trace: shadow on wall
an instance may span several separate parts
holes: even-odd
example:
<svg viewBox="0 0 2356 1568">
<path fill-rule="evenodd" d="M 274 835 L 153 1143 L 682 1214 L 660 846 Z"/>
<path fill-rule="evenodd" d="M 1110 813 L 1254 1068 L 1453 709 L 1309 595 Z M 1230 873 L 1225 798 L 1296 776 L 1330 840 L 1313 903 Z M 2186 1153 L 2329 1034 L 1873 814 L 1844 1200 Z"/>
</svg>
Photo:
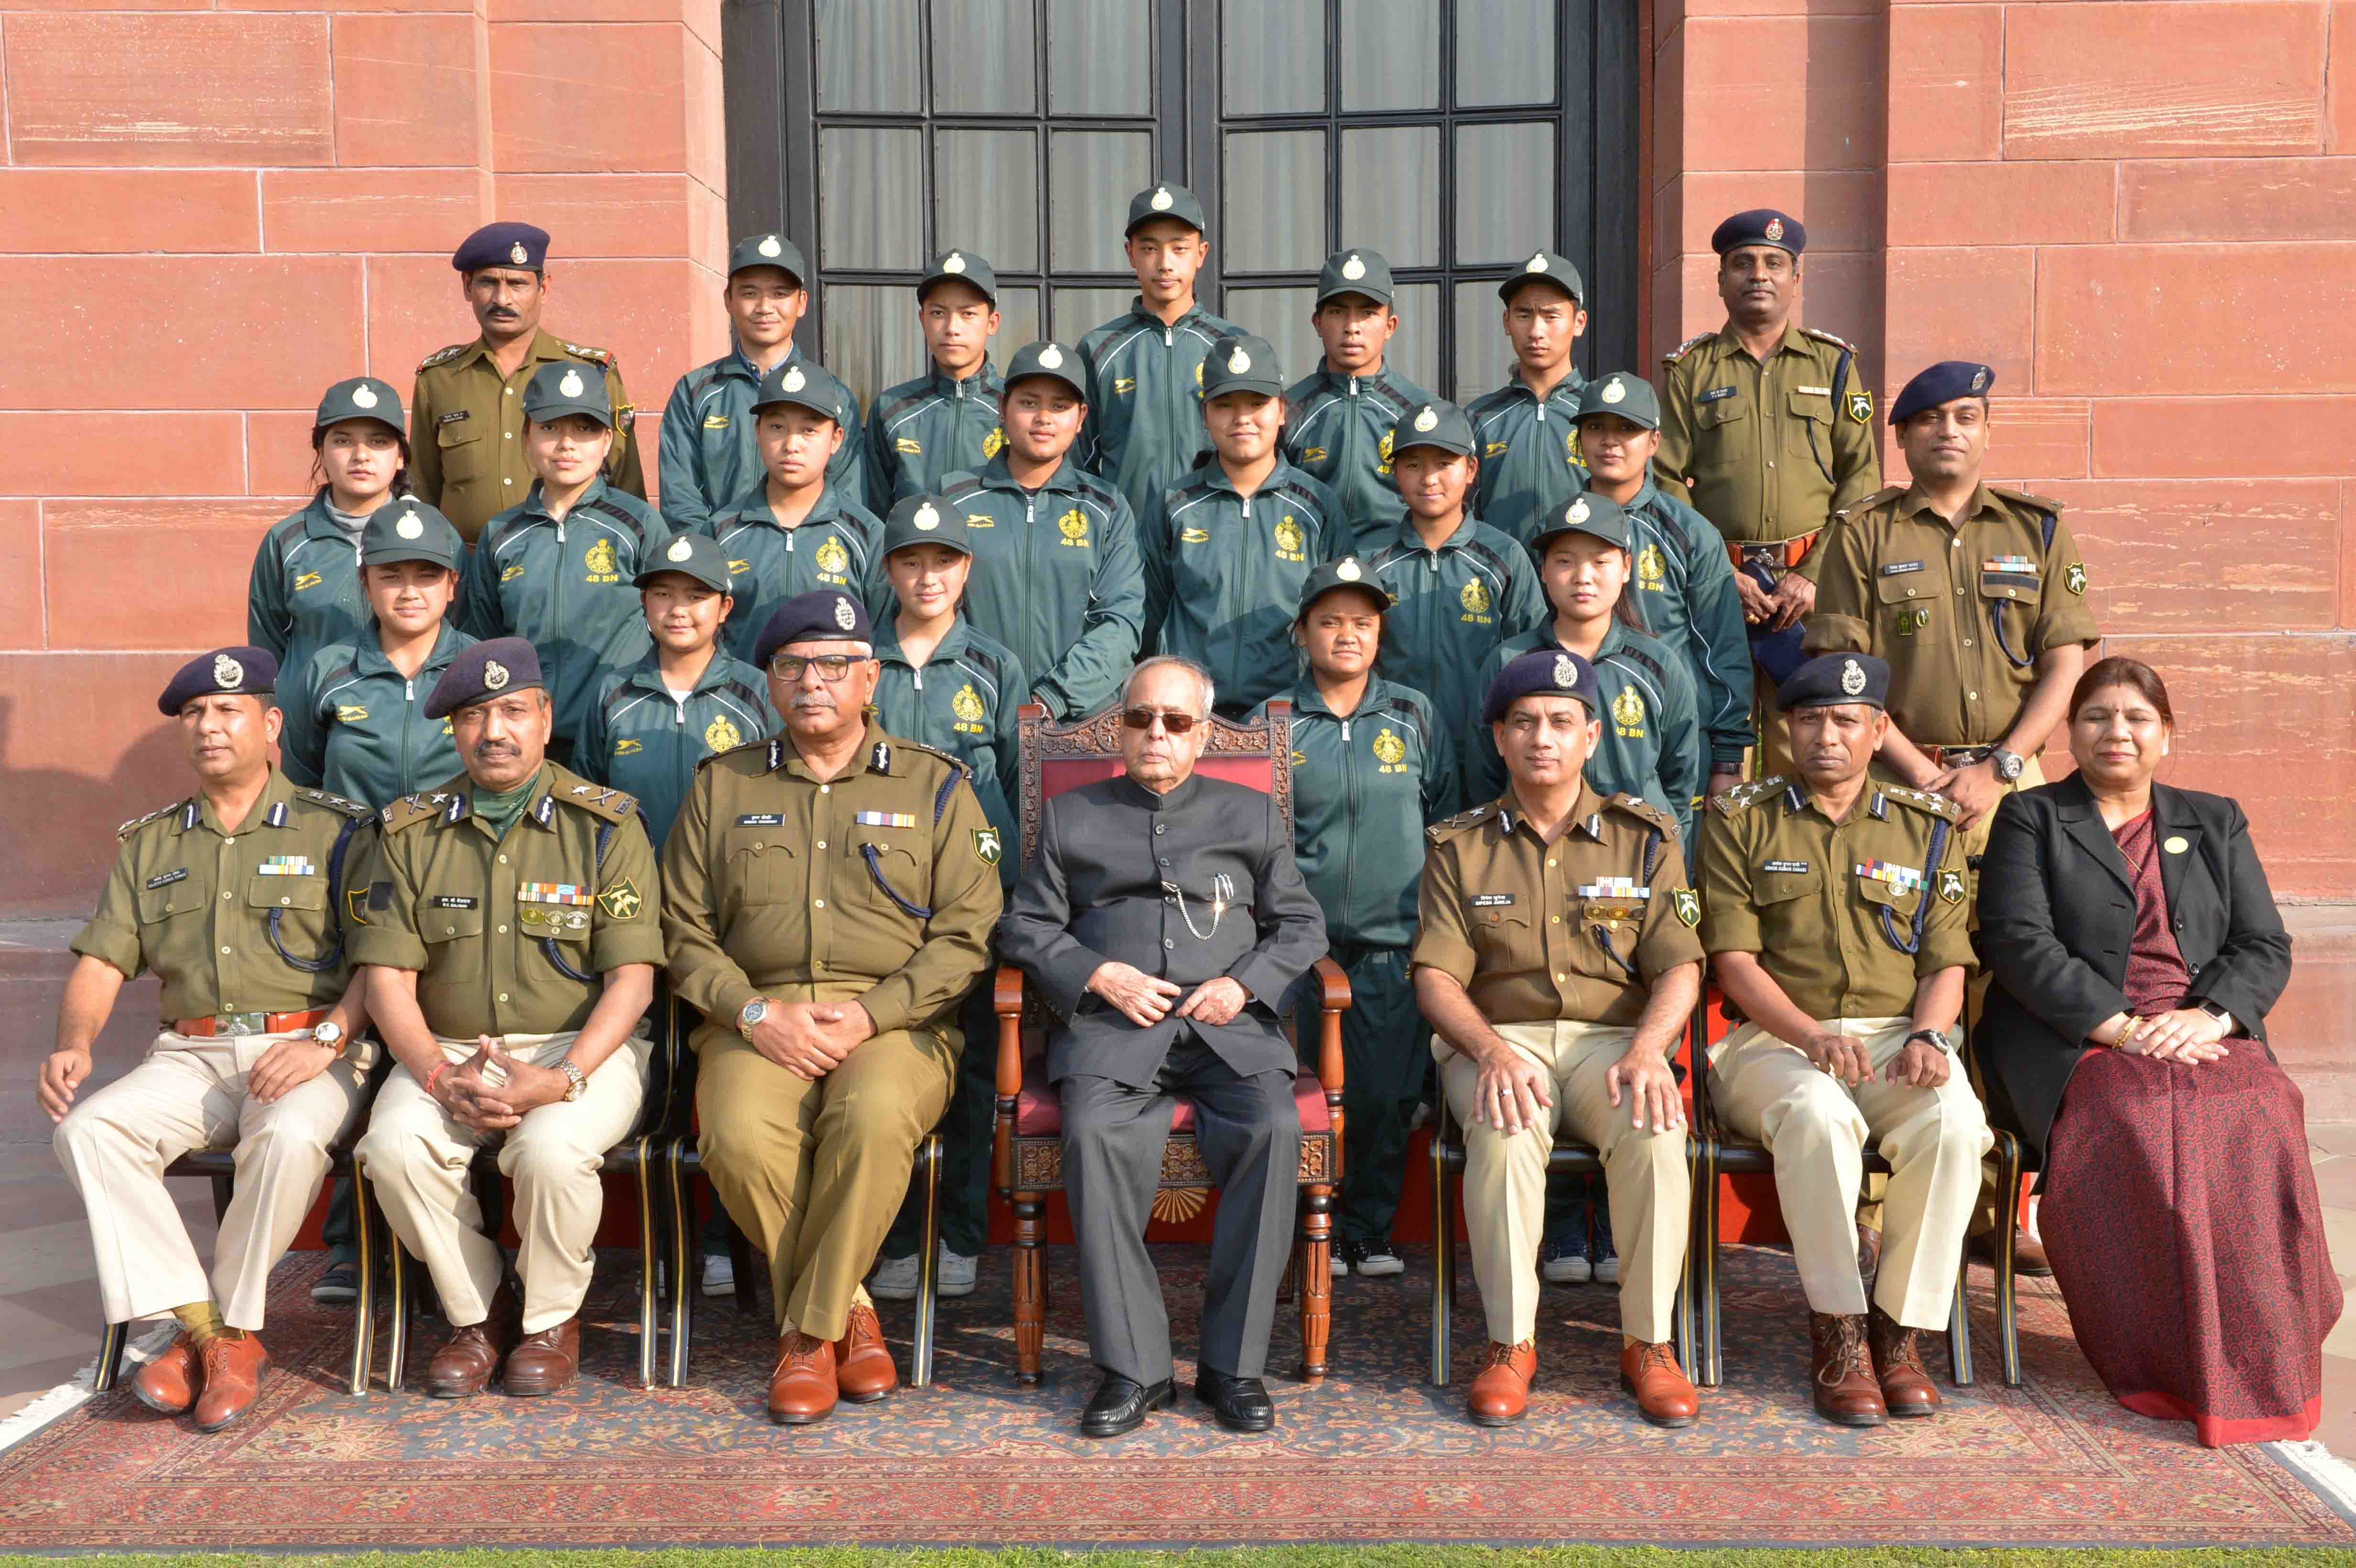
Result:
<svg viewBox="0 0 2356 1568">
<path fill-rule="evenodd" d="M 126 745 L 107 732 L 108 720 L 129 706 L 82 689 L 0 697 L 0 816 L 8 824 L 6 857 L 0 864 L 0 915 L 8 918 L 80 918 L 93 909 L 102 882 L 112 867 L 120 825 L 187 795 L 194 785 L 176 726 L 155 715 L 151 694 L 140 727 Z M 170 657 L 104 660 L 137 666 L 141 686 L 147 667 L 161 669 L 157 686 L 180 661 Z M 55 765 L 14 766 L 21 759 L 89 762 L 88 772 Z M 45 665 L 80 664 L 85 661 L 42 660 Z"/>
</svg>

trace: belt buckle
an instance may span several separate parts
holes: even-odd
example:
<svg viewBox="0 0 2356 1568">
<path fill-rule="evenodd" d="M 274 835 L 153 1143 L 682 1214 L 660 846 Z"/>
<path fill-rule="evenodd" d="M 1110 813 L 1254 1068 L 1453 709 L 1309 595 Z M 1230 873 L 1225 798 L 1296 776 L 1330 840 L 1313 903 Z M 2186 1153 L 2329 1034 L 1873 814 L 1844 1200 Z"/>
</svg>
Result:
<svg viewBox="0 0 2356 1568">
<path fill-rule="evenodd" d="M 265 1032 L 266 1015 L 259 1011 L 215 1016 L 215 1029 L 218 1034 L 230 1036 L 244 1036 L 256 1035 Z"/>
<path fill-rule="evenodd" d="M 1773 571 L 1783 571 L 1786 563 L 1787 546 L 1780 543 L 1762 544 L 1744 543 L 1739 546 L 1744 567 L 1758 566 Z"/>
</svg>

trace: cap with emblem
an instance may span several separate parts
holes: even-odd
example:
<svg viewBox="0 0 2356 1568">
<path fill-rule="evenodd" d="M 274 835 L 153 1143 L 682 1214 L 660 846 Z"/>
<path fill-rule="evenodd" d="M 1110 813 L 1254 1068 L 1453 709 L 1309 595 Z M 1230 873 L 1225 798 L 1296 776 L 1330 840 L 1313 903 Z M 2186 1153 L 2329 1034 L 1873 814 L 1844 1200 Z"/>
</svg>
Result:
<svg viewBox="0 0 2356 1568">
<path fill-rule="evenodd" d="M 463 273 L 488 268 L 516 267 L 542 272 L 551 238 L 548 232 L 535 226 L 520 222 L 504 221 L 486 225 L 466 237 L 453 253 L 453 267 Z"/>
<path fill-rule="evenodd" d="M 1806 661 L 1776 688 L 1775 703 L 1785 711 L 1802 708 L 1857 704 L 1885 709 L 1891 668 L 1885 661 L 1869 655 L 1855 653 L 1823 654 Z"/>
<path fill-rule="evenodd" d="M 974 553 L 965 513 L 937 496 L 921 494 L 905 497 L 894 505 L 885 519 L 882 548 L 884 558 L 903 548 L 924 544 L 937 544 L 970 558 Z"/>
<path fill-rule="evenodd" d="M 1443 401 L 1428 401 L 1412 405 L 1404 411 L 1391 431 L 1391 447 L 1394 457 L 1414 446 L 1431 446 L 1461 455 L 1472 455 L 1478 451 L 1469 417 L 1459 406 Z"/>
<path fill-rule="evenodd" d="M 434 686 L 424 705 L 424 717 L 437 720 L 463 709 L 514 692 L 532 688 L 546 689 L 539 656 L 531 643 L 520 637 L 501 637 L 477 643 L 462 650 Z"/>
<path fill-rule="evenodd" d="M 800 594 L 779 603 L 764 626 L 755 646 L 755 664 L 766 668 L 778 650 L 801 642 L 837 643 L 847 641 L 872 646 L 872 628 L 866 612 L 853 596 L 828 588 Z"/>
<path fill-rule="evenodd" d="M 1483 723 L 1494 724 L 1502 720 L 1516 700 L 1532 695 L 1576 698 L 1580 701 L 1590 718 L 1599 710 L 1598 683 L 1592 666 L 1583 656 L 1560 649 L 1534 649 L 1511 659 L 1491 681 L 1483 703 Z"/>
<path fill-rule="evenodd" d="M 1204 210 L 1196 197 L 1183 187 L 1174 184 L 1162 184 L 1137 194 L 1130 205 L 1124 237 L 1131 236 L 1141 225 L 1157 219 L 1176 219 L 1202 233 L 1207 229 Z"/>
<path fill-rule="evenodd" d="M 266 649 L 247 645 L 223 647 L 198 656 L 179 668 L 158 699 L 158 711 L 168 717 L 177 717 L 188 701 L 214 694 L 268 696 L 273 692 L 279 668 L 276 658 Z"/>
<path fill-rule="evenodd" d="M 1280 397 L 1285 390 L 1273 346 L 1261 337 L 1240 333 L 1218 339 L 1206 353 L 1202 368 L 1201 395 L 1206 400 L 1235 392 L 1248 392 Z"/>
<path fill-rule="evenodd" d="M 1317 565 L 1307 577 L 1299 603 L 1297 621 L 1305 621 L 1319 600 L 1331 593 L 1352 590 L 1364 597 L 1377 613 L 1388 612 L 1390 597 L 1356 556 L 1347 556 Z"/>
<path fill-rule="evenodd" d="M 401 399 L 394 388 L 383 380 L 364 376 L 337 382 L 326 390 L 318 406 L 314 427 L 316 432 L 345 421 L 356 419 L 374 419 L 406 435 L 406 428 Z"/>
<path fill-rule="evenodd" d="M 730 250 L 729 275 L 757 267 L 775 267 L 786 272 L 798 288 L 803 286 L 806 271 L 803 256 L 797 247 L 781 234 L 771 232 L 747 236 L 736 240 Z"/>
<path fill-rule="evenodd" d="M 1612 414 L 1648 431 L 1660 429 L 1659 402 L 1655 389 L 1647 380 L 1624 371 L 1615 371 L 1588 383 L 1582 390 L 1575 420 L 1583 420 L 1591 415 Z"/>
<path fill-rule="evenodd" d="M 916 286 L 917 298 L 921 304 L 933 286 L 945 282 L 964 283 L 980 293 L 994 307 L 998 302 L 998 292 L 993 268 L 986 259 L 972 251 L 952 249 L 938 255 Z"/>
<path fill-rule="evenodd" d="M 586 416 L 611 429 L 614 423 L 605 375 L 597 366 L 567 360 L 547 363 L 535 372 L 523 395 L 523 411 L 529 420 L 544 422 L 577 414 Z"/>
<path fill-rule="evenodd" d="M 1524 285 L 1534 281 L 1552 283 L 1576 304 L 1583 300 L 1584 283 L 1575 265 L 1558 253 L 1539 251 L 1527 258 L 1516 272 L 1506 276 L 1499 284 L 1498 296 L 1509 305 Z"/>
<path fill-rule="evenodd" d="M 1569 533 L 1584 533 L 1622 549 L 1632 549 L 1632 528 L 1626 511 L 1617 503 L 1596 492 L 1582 492 L 1538 519 L 1538 530 L 1530 540 L 1531 551 L 1542 561 L 1554 539 Z"/>
<path fill-rule="evenodd" d="M 1917 413 L 1966 397 L 1987 397 L 1996 379 L 1992 368 L 1973 362 L 1947 361 L 1932 365 L 1908 381 L 1890 408 L 1890 421 L 1895 427 Z"/>
<path fill-rule="evenodd" d="M 1076 351 L 1055 342 L 1044 340 L 1028 344 L 1016 352 L 1007 367 L 1003 385 L 1009 389 L 1023 379 L 1042 376 L 1062 381 L 1085 401 L 1087 395 L 1082 365 Z"/>
<path fill-rule="evenodd" d="M 756 414 L 769 408 L 783 406 L 798 407 L 841 424 L 846 423 L 845 411 L 851 401 L 841 382 L 824 368 L 808 360 L 798 357 L 780 362 L 763 377 L 751 407 Z"/>
<path fill-rule="evenodd" d="M 643 590 L 662 574 L 674 573 L 684 575 L 722 593 L 734 593 L 734 585 L 728 553 L 714 539 L 701 533 L 681 533 L 653 552 L 634 580 L 634 585 Z"/>
<path fill-rule="evenodd" d="M 412 496 L 402 496 L 379 507 L 361 528 L 360 560 L 364 567 L 404 561 L 423 561 L 455 571 L 462 567 L 466 556 L 466 546 L 455 528 L 439 510 Z"/>
<path fill-rule="evenodd" d="M 1804 251 L 1807 231 L 1799 220 L 1774 209 L 1762 208 L 1741 211 L 1723 220 L 1711 234 L 1711 247 L 1720 256 L 1744 245 L 1766 244 L 1783 250 L 1796 257 Z"/>
<path fill-rule="evenodd" d="M 1382 304 L 1390 304 L 1394 298 L 1392 273 L 1387 259 L 1376 251 L 1360 248 L 1338 251 L 1327 259 L 1320 273 L 1316 304 L 1321 307 L 1334 298 L 1355 294 Z"/>
</svg>

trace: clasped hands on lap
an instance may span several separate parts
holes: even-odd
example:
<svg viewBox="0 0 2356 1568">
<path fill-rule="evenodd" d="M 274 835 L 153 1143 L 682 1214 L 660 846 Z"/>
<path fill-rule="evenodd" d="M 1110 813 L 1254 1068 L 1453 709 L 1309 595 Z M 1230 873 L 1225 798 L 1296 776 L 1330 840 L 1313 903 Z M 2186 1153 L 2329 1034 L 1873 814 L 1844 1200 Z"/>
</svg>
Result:
<svg viewBox="0 0 2356 1568">
<path fill-rule="evenodd" d="M 1175 1001 L 1184 987 L 1121 962 L 1108 961 L 1093 971 L 1085 988 L 1104 1000 L 1141 1028 L 1150 1028 L 1173 1015 L 1213 1026 L 1231 1023 L 1249 999 L 1242 984 L 1224 976 L 1201 983 L 1181 1002 Z"/>
</svg>

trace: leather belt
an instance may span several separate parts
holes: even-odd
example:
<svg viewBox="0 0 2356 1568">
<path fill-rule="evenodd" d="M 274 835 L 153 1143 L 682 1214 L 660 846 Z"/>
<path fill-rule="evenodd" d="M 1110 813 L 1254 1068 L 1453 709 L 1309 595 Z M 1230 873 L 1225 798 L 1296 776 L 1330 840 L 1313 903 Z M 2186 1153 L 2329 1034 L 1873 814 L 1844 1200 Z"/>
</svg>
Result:
<svg viewBox="0 0 2356 1568">
<path fill-rule="evenodd" d="M 1994 742 L 1981 745 L 1952 746 L 1925 745 L 1919 748 L 1934 765 L 1943 768 L 1959 768 L 1971 766 L 1986 760 L 1998 748 Z"/>
<path fill-rule="evenodd" d="M 1819 529 L 1787 540 L 1766 543 L 1739 542 L 1730 541 L 1726 546 L 1731 566 L 1737 572 L 1756 565 L 1779 573 L 1796 566 L 1804 559 L 1823 531 Z"/>
<path fill-rule="evenodd" d="M 173 1020 L 169 1028 L 183 1036 L 198 1038 L 252 1035 L 291 1031 L 314 1026 L 327 1018 L 332 1008 L 318 1008 L 305 1011 L 275 1013 L 250 1012 Z"/>
</svg>

